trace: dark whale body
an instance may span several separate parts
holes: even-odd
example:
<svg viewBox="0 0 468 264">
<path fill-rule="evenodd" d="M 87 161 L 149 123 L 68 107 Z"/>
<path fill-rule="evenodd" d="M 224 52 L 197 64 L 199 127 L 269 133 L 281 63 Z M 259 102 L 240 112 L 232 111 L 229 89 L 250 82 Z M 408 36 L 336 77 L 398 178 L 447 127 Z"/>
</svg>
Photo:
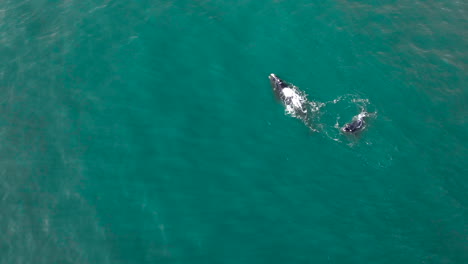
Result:
<svg viewBox="0 0 468 264">
<path fill-rule="evenodd" d="M 343 129 L 344 132 L 349 132 L 353 133 L 358 131 L 358 130 L 362 129 L 363 125 L 364 124 L 362 120 L 358 120 L 354 121 L 345 125 L 345 127 Z"/>
<path fill-rule="evenodd" d="M 342 129 L 343 132 L 350 133 L 356 133 L 364 129 L 365 125 L 365 121 L 364 119 L 370 115 L 366 112 L 361 112 L 359 115 L 355 116 L 351 122 L 346 124 Z"/>
</svg>

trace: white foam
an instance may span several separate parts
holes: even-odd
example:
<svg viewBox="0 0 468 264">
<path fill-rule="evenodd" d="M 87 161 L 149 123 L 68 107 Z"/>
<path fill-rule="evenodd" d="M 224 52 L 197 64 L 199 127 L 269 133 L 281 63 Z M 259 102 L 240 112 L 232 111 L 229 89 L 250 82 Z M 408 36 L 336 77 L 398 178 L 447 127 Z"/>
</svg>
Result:
<svg viewBox="0 0 468 264">
<path fill-rule="evenodd" d="M 302 108 L 302 104 L 304 100 L 296 91 L 290 88 L 284 88 L 282 91 L 285 97 L 290 98 L 291 100 L 292 106 L 295 108 Z"/>
</svg>

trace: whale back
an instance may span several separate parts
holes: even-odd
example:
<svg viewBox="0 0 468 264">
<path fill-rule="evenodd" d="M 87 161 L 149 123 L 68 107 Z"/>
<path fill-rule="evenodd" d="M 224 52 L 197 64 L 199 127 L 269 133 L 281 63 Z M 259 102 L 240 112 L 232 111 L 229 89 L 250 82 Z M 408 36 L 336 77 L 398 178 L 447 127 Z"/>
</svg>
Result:
<svg viewBox="0 0 468 264">
<path fill-rule="evenodd" d="M 348 132 L 352 133 L 356 132 L 362 128 L 364 123 L 362 119 L 358 119 L 353 121 L 352 122 L 345 125 L 343 129 L 344 132 Z"/>
</svg>

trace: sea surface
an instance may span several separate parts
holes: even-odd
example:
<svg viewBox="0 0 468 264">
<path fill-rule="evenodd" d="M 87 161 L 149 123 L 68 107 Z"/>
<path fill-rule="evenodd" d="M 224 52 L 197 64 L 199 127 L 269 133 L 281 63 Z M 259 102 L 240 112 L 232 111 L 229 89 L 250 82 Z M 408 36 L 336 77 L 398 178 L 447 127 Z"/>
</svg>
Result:
<svg viewBox="0 0 468 264">
<path fill-rule="evenodd" d="M 387 263 L 468 264 L 468 2 L 456 0 L 377 1 L 183 0 L 63 0 L 4 0 L 0 2 L 0 263 L 121 264 L 159 263 L 184 264 Z M 300 120 L 286 114 L 284 106 L 275 99 L 267 76 L 272 72 L 303 90 L 316 108 L 312 130 Z M 363 109 L 374 114 L 360 135 L 343 135 L 339 129 Z"/>
</svg>

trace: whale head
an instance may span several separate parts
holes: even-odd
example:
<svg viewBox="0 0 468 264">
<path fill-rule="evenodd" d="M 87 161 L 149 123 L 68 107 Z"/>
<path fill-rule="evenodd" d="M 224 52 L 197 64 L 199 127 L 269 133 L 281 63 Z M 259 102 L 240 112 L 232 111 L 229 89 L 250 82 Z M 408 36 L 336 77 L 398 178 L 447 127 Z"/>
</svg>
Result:
<svg viewBox="0 0 468 264">
<path fill-rule="evenodd" d="M 280 98 L 282 94 L 282 91 L 283 89 L 288 87 L 290 85 L 284 81 L 272 73 L 272 74 L 269 75 L 270 83 L 275 94 L 278 98 Z"/>
</svg>

